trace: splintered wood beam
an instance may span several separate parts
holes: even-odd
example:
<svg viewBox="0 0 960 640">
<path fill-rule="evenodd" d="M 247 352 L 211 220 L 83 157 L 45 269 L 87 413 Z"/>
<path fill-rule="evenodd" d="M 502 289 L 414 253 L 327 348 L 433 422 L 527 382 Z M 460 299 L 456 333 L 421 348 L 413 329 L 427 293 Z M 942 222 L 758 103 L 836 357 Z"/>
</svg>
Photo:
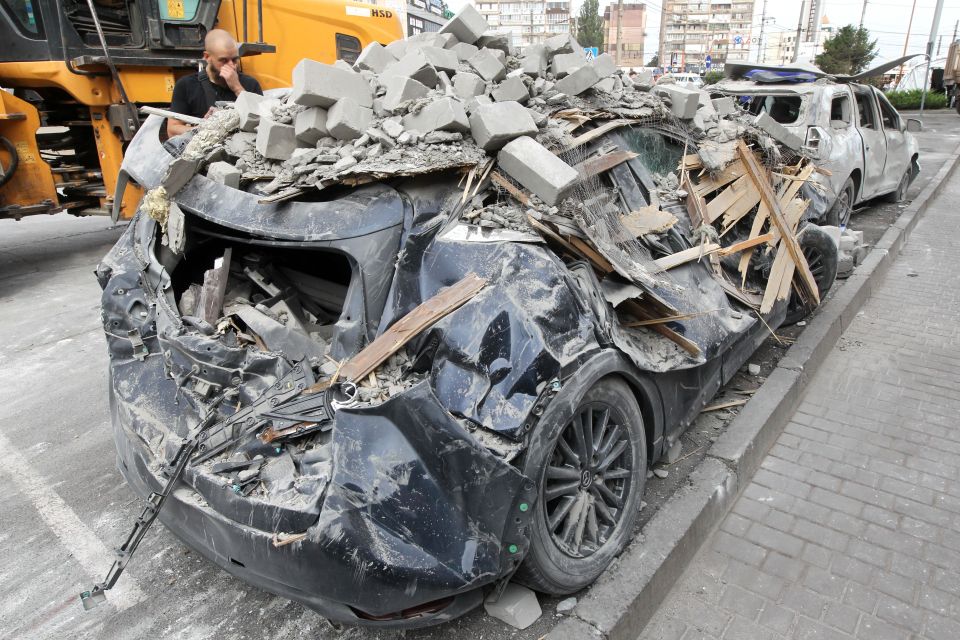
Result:
<svg viewBox="0 0 960 640">
<path fill-rule="evenodd" d="M 608 274 L 613 272 L 614 268 L 608 260 L 596 250 L 583 240 L 574 236 L 567 236 L 568 242 L 584 255 L 598 271 Z"/>
<path fill-rule="evenodd" d="M 702 195 L 697 194 L 693 183 L 688 172 L 684 172 L 681 181 L 681 188 L 687 192 L 686 204 L 688 215 L 692 229 L 696 229 L 700 227 L 706 219 L 707 213 L 706 214 L 707 205 Z"/>
<path fill-rule="evenodd" d="M 722 257 L 741 252 L 767 242 L 773 237 L 773 233 L 767 233 L 760 236 L 741 241 L 727 247 L 722 248 L 717 254 Z"/>
<path fill-rule="evenodd" d="M 497 171 L 493 171 L 490 175 L 490 178 L 493 183 L 507 191 L 512 196 L 522 204 L 529 207 L 530 202 L 529 198 L 526 194 L 511 183 L 510 181 Z"/>
<path fill-rule="evenodd" d="M 674 215 L 668 212 L 660 210 L 656 204 L 648 206 L 621 216 L 620 221 L 635 238 L 652 233 L 661 233 L 673 227 L 679 220 Z"/>
<path fill-rule="evenodd" d="M 738 159 L 730 164 L 714 176 L 707 176 L 699 180 L 694 189 L 699 195 L 704 196 L 717 190 L 736 180 L 744 175 L 745 171 L 742 161 Z"/>
<path fill-rule="evenodd" d="M 761 195 L 761 199 L 769 210 L 771 223 L 780 231 L 783 244 L 800 274 L 801 287 L 807 295 L 815 304 L 819 304 L 820 300 L 817 283 L 811 272 L 797 240 L 785 219 L 778 200 L 752 151 L 741 138 L 738 142 L 738 148 L 748 174 L 754 182 Z"/>
<path fill-rule="evenodd" d="M 547 241 L 559 246 L 567 252 L 571 256 L 577 259 L 587 259 L 587 257 L 567 240 L 544 224 L 527 214 L 527 219 L 530 226 L 540 233 Z"/>
<path fill-rule="evenodd" d="M 569 143 L 565 149 L 567 151 L 587 143 L 619 127 L 631 124 L 637 121 L 631 120 L 612 120 L 601 125 L 575 138 Z"/>
<path fill-rule="evenodd" d="M 644 327 L 653 331 L 672 341 L 692 356 L 698 358 L 701 354 L 701 350 L 696 344 L 680 334 L 661 323 L 654 323 Z M 651 310 L 642 304 L 632 300 L 627 300 L 621 306 L 626 312 L 642 321 L 659 319 Z"/>
<path fill-rule="evenodd" d="M 759 195 L 748 176 L 743 176 L 732 183 L 707 203 L 705 221 L 711 224 L 743 198 L 749 199 L 752 203 L 747 207 L 748 211 L 759 199 Z"/>
<path fill-rule="evenodd" d="M 638 156 L 638 154 L 630 151 L 617 151 L 593 157 L 579 163 L 574 167 L 578 172 L 582 181 L 609 170 L 625 162 Z"/>
<path fill-rule="evenodd" d="M 406 343 L 439 320 L 460 307 L 472 298 L 487 285 L 487 280 L 471 273 L 459 281 L 426 300 L 405 315 L 371 343 L 352 358 L 341 368 L 340 377 L 356 383 L 361 381 L 392 355 L 401 349 Z"/>
<path fill-rule="evenodd" d="M 720 245 L 712 243 L 708 243 L 704 245 L 699 245 L 658 259 L 653 262 L 659 271 L 665 271 L 687 263 L 707 256 L 721 249 Z"/>
</svg>

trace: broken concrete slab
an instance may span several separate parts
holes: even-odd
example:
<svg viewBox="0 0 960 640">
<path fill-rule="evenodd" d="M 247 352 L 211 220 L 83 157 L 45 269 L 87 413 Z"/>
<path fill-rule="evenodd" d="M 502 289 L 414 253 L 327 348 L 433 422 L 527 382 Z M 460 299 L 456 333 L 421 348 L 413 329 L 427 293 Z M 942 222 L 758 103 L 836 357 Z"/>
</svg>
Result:
<svg viewBox="0 0 960 640">
<path fill-rule="evenodd" d="M 171 162 L 161 183 L 168 196 L 172 197 L 184 186 L 189 182 L 198 171 L 201 161 L 200 159 L 189 159 L 181 157 Z"/>
<path fill-rule="evenodd" d="M 549 66 L 546 48 L 542 45 L 532 45 L 524 51 L 524 55 L 521 59 L 521 69 L 524 74 L 534 77 L 539 78 L 545 77 Z"/>
<path fill-rule="evenodd" d="M 453 76 L 453 83 L 454 93 L 459 97 L 466 100 L 474 96 L 480 95 L 486 92 L 486 82 L 479 76 L 475 74 L 467 72 L 460 72 Z"/>
<path fill-rule="evenodd" d="M 395 139 L 404 131 L 403 126 L 398 118 L 391 118 L 384 120 L 381 124 L 381 129 L 388 135 Z"/>
<path fill-rule="evenodd" d="M 455 98 L 447 97 L 437 100 L 427 105 L 417 113 L 412 113 L 403 117 L 402 122 L 405 129 L 426 133 L 437 130 L 467 132 L 470 128 L 468 119 L 461 102 Z"/>
<path fill-rule="evenodd" d="M 607 53 L 603 53 L 595 58 L 593 65 L 600 78 L 605 78 L 614 74 L 617 70 L 617 66 L 614 58 Z"/>
<path fill-rule="evenodd" d="M 242 131 L 251 132 L 255 131 L 260 118 L 259 113 L 259 106 L 264 99 L 263 95 L 247 91 L 243 91 L 237 97 L 234 106 L 240 117 L 240 128 Z"/>
<path fill-rule="evenodd" d="M 451 49 L 457 56 L 459 60 L 464 62 L 477 53 L 480 50 L 475 45 L 463 42 L 460 42 L 452 47 Z"/>
<path fill-rule="evenodd" d="M 400 39 L 390 43 L 385 46 L 386 51 L 391 54 L 394 58 L 399 60 L 401 58 L 406 54 L 408 47 L 408 40 Z"/>
<path fill-rule="evenodd" d="M 292 72 L 294 103 L 309 106 L 330 107 L 341 98 L 348 97 L 355 101 L 358 105 L 368 108 L 372 107 L 372 91 L 366 80 L 359 74 L 332 65 L 328 65 L 304 58 L 295 66 Z"/>
<path fill-rule="evenodd" d="M 481 49 L 501 50 L 505 55 L 513 55 L 513 49 L 511 43 L 511 33 L 492 31 L 487 31 L 474 43 Z"/>
<path fill-rule="evenodd" d="M 484 608 L 489 615 L 518 629 L 524 629 L 530 626 L 543 614 L 535 593 L 531 590 L 521 585 L 514 583 L 509 583 L 505 588 L 499 598 L 494 602 L 490 596 L 484 603 Z"/>
<path fill-rule="evenodd" d="M 429 92 L 429 88 L 416 80 L 408 77 L 400 76 L 390 76 L 383 81 L 386 88 L 386 93 L 382 100 L 382 108 L 388 112 L 393 113 L 397 111 L 403 103 L 426 96 Z"/>
<path fill-rule="evenodd" d="M 577 184 L 579 177 L 578 172 L 530 137 L 522 136 L 511 141 L 502 148 L 497 157 L 501 169 L 518 182 L 535 194 L 548 205 L 554 206 Z"/>
<path fill-rule="evenodd" d="M 386 67 L 397 60 L 385 47 L 378 42 L 374 41 L 369 44 L 363 49 L 354 65 L 354 69 L 358 70 L 368 70 L 378 74 L 383 72 Z"/>
<path fill-rule="evenodd" d="M 327 111 L 319 107 L 311 107 L 297 114 L 294 121 L 295 133 L 297 140 L 307 143 L 314 146 L 321 138 L 330 135 L 327 126 Z"/>
<path fill-rule="evenodd" d="M 409 37 L 407 41 L 411 47 L 417 47 L 428 46 L 450 49 L 460 41 L 452 33 L 427 32 L 423 32 Z"/>
<path fill-rule="evenodd" d="M 278 123 L 272 120 L 262 118 L 257 131 L 256 147 L 258 152 L 266 158 L 274 160 L 287 160 L 297 146 L 294 126 Z"/>
<path fill-rule="evenodd" d="M 488 104 L 493 104 L 493 101 L 491 97 L 485 94 L 481 94 L 473 97 L 466 100 L 465 105 L 465 109 L 468 113 L 472 113 L 480 106 Z"/>
<path fill-rule="evenodd" d="M 765 112 L 760 112 L 752 124 L 764 131 L 780 143 L 792 150 L 799 151 L 803 143 L 802 139 L 791 132 Z"/>
<path fill-rule="evenodd" d="M 352 140 L 361 136 L 370 125 L 373 119 L 373 114 L 371 109 L 361 106 L 351 98 L 342 98 L 328 111 L 326 125 L 330 135 L 340 140 Z"/>
<path fill-rule="evenodd" d="M 589 63 L 581 51 L 575 53 L 564 53 L 555 55 L 551 64 L 551 70 L 555 78 L 562 78 L 584 65 Z"/>
<path fill-rule="evenodd" d="M 712 101 L 715 111 L 722 117 L 735 115 L 736 111 L 735 103 L 731 97 L 723 97 L 721 98 L 714 98 Z"/>
<path fill-rule="evenodd" d="M 481 49 L 477 54 L 468 60 L 468 64 L 487 82 L 497 82 L 503 79 L 506 74 L 506 68 L 489 49 Z"/>
<path fill-rule="evenodd" d="M 576 41 L 568 34 L 562 34 L 545 39 L 544 46 L 548 56 L 551 58 L 559 54 L 567 54 L 577 52 L 582 52 L 582 49 Z"/>
<path fill-rule="evenodd" d="M 529 90 L 521 78 L 517 77 L 510 77 L 501 82 L 499 86 L 490 93 L 494 101 L 499 102 L 513 101 L 521 103 L 526 103 L 530 97 Z"/>
<path fill-rule="evenodd" d="M 453 35 L 461 42 L 471 44 L 475 43 L 490 27 L 481 13 L 472 4 L 466 4 L 439 30 L 441 34 L 449 33 Z"/>
<path fill-rule="evenodd" d="M 593 65 L 585 64 L 557 82 L 556 89 L 560 92 L 567 95 L 577 95 L 585 91 L 597 83 L 600 79 Z"/>
<path fill-rule="evenodd" d="M 233 165 L 227 162 L 221 161 L 210 164 L 207 168 L 207 177 L 213 181 L 239 190 L 240 184 L 241 172 Z"/>
<path fill-rule="evenodd" d="M 388 65 L 383 74 L 385 76 L 406 77 L 417 81 L 430 88 L 436 88 L 438 81 L 437 71 L 422 49 L 417 48 L 408 51 L 405 55 L 396 62 Z"/>
<path fill-rule="evenodd" d="M 674 84 L 663 84 L 654 86 L 654 93 L 670 98 L 672 114 L 679 118 L 688 120 L 693 118 L 696 114 L 699 107 L 700 92 L 696 90 L 690 89 Z"/>
<path fill-rule="evenodd" d="M 530 111 L 516 101 L 477 106 L 471 113 L 469 120 L 472 136 L 475 142 L 488 153 L 499 149 L 512 140 L 520 136 L 536 136 L 538 129 Z"/>
<path fill-rule="evenodd" d="M 423 46 L 420 50 L 429 63 L 437 70 L 449 73 L 455 73 L 459 68 L 460 61 L 457 55 L 454 51 L 433 46 Z"/>
<path fill-rule="evenodd" d="M 607 77 L 602 79 L 594 85 L 594 89 L 603 91 L 607 93 L 613 93 L 616 89 L 616 84 L 615 79 L 611 77 Z"/>
</svg>

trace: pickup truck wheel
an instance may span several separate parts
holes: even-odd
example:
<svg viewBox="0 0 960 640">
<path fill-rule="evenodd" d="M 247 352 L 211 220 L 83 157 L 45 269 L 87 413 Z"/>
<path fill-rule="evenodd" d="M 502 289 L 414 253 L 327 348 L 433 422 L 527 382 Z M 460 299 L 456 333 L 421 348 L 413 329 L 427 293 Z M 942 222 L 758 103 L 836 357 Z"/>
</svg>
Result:
<svg viewBox="0 0 960 640">
<path fill-rule="evenodd" d="M 848 177 L 840 191 L 834 204 L 826 214 L 824 224 L 832 226 L 839 226 L 848 224 L 855 198 L 855 185 L 852 177 Z"/>
<path fill-rule="evenodd" d="M 583 396 L 567 419 L 548 426 L 530 444 L 524 473 L 539 480 L 540 494 L 531 526 L 530 549 L 516 576 L 517 580 L 536 590 L 555 595 L 571 594 L 591 584 L 625 547 L 633 533 L 646 478 L 646 439 L 642 414 L 633 393 L 621 379 L 609 377 L 596 382 Z"/>
<path fill-rule="evenodd" d="M 816 225 L 809 225 L 800 232 L 799 243 L 818 288 L 818 292 L 821 298 L 828 292 L 835 280 L 838 268 L 838 249 L 831 237 Z M 809 302 L 801 302 L 799 295 L 791 295 L 787 313 L 784 324 L 789 325 L 795 324 L 810 314 L 816 306 Z"/>
<path fill-rule="evenodd" d="M 909 168 L 902 177 L 896 189 L 892 192 L 883 197 L 885 201 L 893 203 L 898 203 L 902 202 L 906 199 L 911 177 L 911 171 Z"/>
</svg>

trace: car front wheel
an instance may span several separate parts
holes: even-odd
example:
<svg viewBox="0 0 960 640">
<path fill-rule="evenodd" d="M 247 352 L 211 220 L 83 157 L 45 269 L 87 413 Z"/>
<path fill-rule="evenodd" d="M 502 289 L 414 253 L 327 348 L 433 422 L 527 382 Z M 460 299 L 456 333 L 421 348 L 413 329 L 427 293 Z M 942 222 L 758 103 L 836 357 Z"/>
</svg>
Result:
<svg viewBox="0 0 960 640">
<path fill-rule="evenodd" d="M 806 259 L 810 270 L 818 287 L 818 293 L 822 299 L 833 285 L 838 271 L 838 249 L 831 237 L 817 225 L 808 225 L 802 229 L 798 239 L 801 250 Z M 791 296 L 784 324 L 789 325 L 795 324 L 810 314 L 814 308 L 813 302 L 803 302 L 795 293 Z"/>
<path fill-rule="evenodd" d="M 855 184 L 852 177 L 848 177 L 838 194 L 835 203 L 827 213 L 825 219 L 824 224 L 832 226 L 839 226 L 846 225 L 849 221 L 855 199 Z"/>
<path fill-rule="evenodd" d="M 907 191 L 909 187 L 911 179 L 911 171 L 909 168 L 902 177 L 896 189 L 884 197 L 886 201 L 894 203 L 900 203 L 907 199 Z"/>
<path fill-rule="evenodd" d="M 528 476 L 538 478 L 540 495 L 532 525 L 530 550 L 516 576 L 517 580 L 539 591 L 556 595 L 573 593 L 592 583 L 628 543 L 637 518 L 646 476 L 647 455 L 643 418 L 635 397 L 628 386 L 619 378 L 609 377 L 597 381 L 581 398 L 572 415 L 547 428 L 531 443 L 525 468 Z"/>
</svg>

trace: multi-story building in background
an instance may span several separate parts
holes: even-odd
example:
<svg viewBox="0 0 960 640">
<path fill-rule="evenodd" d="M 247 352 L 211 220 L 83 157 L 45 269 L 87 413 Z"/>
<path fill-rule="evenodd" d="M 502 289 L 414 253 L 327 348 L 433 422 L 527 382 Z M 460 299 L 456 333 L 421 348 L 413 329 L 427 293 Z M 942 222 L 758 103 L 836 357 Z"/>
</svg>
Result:
<svg viewBox="0 0 960 640">
<path fill-rule="evenodd" d="M 564 33 L 570 33 L 571 27 L 570 2 L 565 0 L 561 1 L 547 0 L 496 0 L 492 2 L 480 0 L 474 4 L 493 29 L 502 32 L 510 32 L 512 39 L 512 45 L 520 50 L 532 44 L 542 43 L 545 38 Z"/>
<path fill-rule="evenodd" d="M 646 6 L 642 3 L 628 3 L 624 2 L 623 7 L 622 27 L 620 30 L 622 38 L 621 56 L 619 66 L 624 67 L 644 67 L 644 44 L 646 25 Z M 604 40 L 604 50 L 616 59 L 618 31 L 618 7 L 616 2 L 612 2 L 605 8 L 603 16 Z"/>
<path fill-rule="evenodd" d="M 703 72 L 709 64 L 713 68 L 721 69 L 728 58 L 732 60 L 746 60 L 750 49 L 754 7 L 754 0 L 663 0 L 662 9 L 659 54 L 661 66 L 676 71 Z"/>
<path fill-rule="evenodd" d="M 448 21 L 444 14 L 444 6 L 441 0 L 368 0 L 373 4 L 386 7 L 397 13 L 407 37 L 425 32 L 436 32 Z"/>
<path fill-rule="evenodd" d="M 794 60 L 796 48 L 796 30 L 768 32 L 764 36 L 765 42 L 761 43 L 758 58 L 758 63 L 772 65 L 790 65 Z M 829 19 L 825 15 L 820 21 L 820 26 L 812 36 L 802 28 L 799 51 L 796 55 L 797 61 L 813 61 L 816 55 L 823 51 L 823 42 L 834 35 L 835 28 L 829 23 Z"/>
</svg>

